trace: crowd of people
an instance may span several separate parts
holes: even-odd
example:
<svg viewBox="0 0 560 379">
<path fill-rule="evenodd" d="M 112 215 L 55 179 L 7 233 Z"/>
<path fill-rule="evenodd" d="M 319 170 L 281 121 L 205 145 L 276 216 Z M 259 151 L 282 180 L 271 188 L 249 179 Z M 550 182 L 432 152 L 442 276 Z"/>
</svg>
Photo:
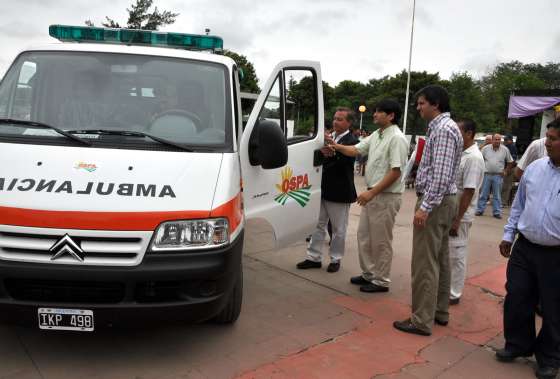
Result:
<svg viewBox="0 0 560 379">
<path fill-rule="evenodd" d="M 548 124 L 545 138 L 534 141 L 516 164 L 517 152 L 511 136 L 492 135 L 480 150 L 475 140 L 477 124 L 469 119 L 456 120 L 452 119 L 448 93 L 442 86 L 430 85 L 416 93 L 416 107 L 421 118 L 428 122 L 426 137 L 420 149 L 409 161 L 409 144 L 398 125 L 402 110 L 396 101 L 385 99 L 376 104 L 373 119 L 379 128 L 368 136 L 354 135 L 349 131 L 356 115 L 350 108 L 338 107 L 333 119 L 333 131 L 325 134 L 321 209 L 316 228 L 310 239 L 305 260 L 297 264 L 298 269 L 321 269 L 327 225 L 331 225 L 332 233 L 329 250 L 330 262 L 326 271 L 333 273 L 339 271 L 344 254 L 350 204 L 356 202 L 362 207 L 357 232 L 359 260 L 362 273 L 349 279 L 364 293 L 389 292 L 393 252 L 392 245 L 395 218 L 401 207 L 406 178 L 414 164 L 414 187 L 417 197 L 413 222 L 411 274 L 412 296 L 410 317 L 392 323 L 399 331 L 425 336 L 431 335 L 434 323 L 445 326 L 449 323 L 449 305 L 459 305 L 465 282 L 468 251 L 469 232 L 476 215 L 482 216 L 492 193 L 493 217 L 502 219 L 502 206 L 510 204 L 511 189 L 515 179 L 520 180 L 499 248 L 500 255 L 508 258 L 504 322 L 505 347 L 496 351 L 496 359 L 506 363 L 518 357 L 535 355 L 538 365 L 536 373 L 537 378 L 555 378 L 560 366 L 560 285 L 556 277 L 560 272 L 560 117 Z M 367 190 L 358 194 L 354 185 L 355 157 L 367 157 L 364 173 Z M 535 329 L 535 308 L 540 304 L 543 321 L 538 335 Z"/>
</svg>

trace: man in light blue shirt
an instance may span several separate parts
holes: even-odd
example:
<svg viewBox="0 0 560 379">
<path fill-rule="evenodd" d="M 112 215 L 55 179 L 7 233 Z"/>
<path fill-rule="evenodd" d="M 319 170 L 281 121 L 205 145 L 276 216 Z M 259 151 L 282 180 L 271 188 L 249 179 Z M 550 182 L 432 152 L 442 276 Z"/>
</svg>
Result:
<svg viewBox="0 0 560 379">
<path fill-rule="evenodd" d="M 521 180 L 504 233 L 503 239 L 499 246 L 501 255 L 509 259 L 507 270 L 506 296 L 504 306 L 504 326 L 505 348 L 496 351 L 497 360 L 508 362 L 518 357 L 535 355 L 538 365 L 536 376 L 540 378 L 556 378 L 560 364 L 560 275 L 560 120 L 555 120 L 547 125 L 545 146 L 549 156 L 537 160 L 527 167 Z M 537 337 L 535 329 L 535 308 L 540 297 L 543 320 L 541 329 Z M 516 234 L 517 239 L 513 245 Z"/>
</svg>

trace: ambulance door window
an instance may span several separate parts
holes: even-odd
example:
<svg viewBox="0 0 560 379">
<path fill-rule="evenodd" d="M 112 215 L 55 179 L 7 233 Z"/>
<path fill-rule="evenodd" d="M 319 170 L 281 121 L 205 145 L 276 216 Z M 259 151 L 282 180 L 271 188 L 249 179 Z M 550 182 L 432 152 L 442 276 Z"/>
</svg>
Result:
<svg viewBox="0 0 560 379">
<path fill-rule="evenodd" d="M 318 127 L 317 122 L 318 117 L 317 112 L 317 93 L 316 76 L 312 70 L 308 69 L 289 68 L 284 70 L 286 102 L 285 108 L 286 120 L 286 135 L 289 145 L 314 138 L 317 134 Z"/>
<path fill-rule="evenodd" d="M 282 77 L 278 76 L 275 81 L 269 93 L 263 106 L 260 111 L 259 116 L 259 120 L 268 120 L 276 122 L 281 128 L 284 132 L 286 130 L 284 120 L 284 114 L 283 103 L 280 101 L 282 97 L 281 90 L 281 78 Z"/>
</svg>

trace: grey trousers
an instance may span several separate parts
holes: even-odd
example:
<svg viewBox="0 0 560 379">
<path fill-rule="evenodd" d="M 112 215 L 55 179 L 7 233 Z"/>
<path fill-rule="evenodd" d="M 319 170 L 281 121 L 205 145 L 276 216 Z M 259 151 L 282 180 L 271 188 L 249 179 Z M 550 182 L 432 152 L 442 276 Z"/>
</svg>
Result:
<svg viewBox="0 0 560 379">
<path fill-rule="evenodd" d="M 316 228 L 312 235 L 310 243 L 307 250 L 307 259 L 317 262 L 320 262 L 322 258 L 322 251 L 326 234 L 326 228 L 330 218 L 332 229 L 332 237 L 329 254 L 332 262 L 338 262 L 344 254 L 345 246 L 345 240 L 349 214 L 350 203 L 340 203 L 321 200 L 321 205 L 318 223 Z"/>
<path fill-rule="evenodd" d="M 435 317 L 442 321 L 447 321 L 449 317 L 448 309 L 449 305 L 450 287 L 449 235 L 449 230 L 457 210 L 457 200 L 455 195 L 444 196 L 441 203 L 431 211 L 424 227 L 413 227 L 413 244 L 411 270 L 412 274 L 412 311 L 411 322 L 418 328 L 427 332 L 431 332 Z M 422 198 L 418 198 L 415 210 L 419 208 Z"/>
<path fill-rule="evenodd" d="M 390 272 L 392 263 L 393 251 L 392 247 L 393 233 L 393 229 L 395 222 L 395 218 L 401 206 L 402 198 L 402 194 L 382 193 L 376 196 L 363 207 L 361 212 L 357 234 L 360 264 L 363 278 L 379 286 L 388 287 L 390 283 Z"/>
</svg>

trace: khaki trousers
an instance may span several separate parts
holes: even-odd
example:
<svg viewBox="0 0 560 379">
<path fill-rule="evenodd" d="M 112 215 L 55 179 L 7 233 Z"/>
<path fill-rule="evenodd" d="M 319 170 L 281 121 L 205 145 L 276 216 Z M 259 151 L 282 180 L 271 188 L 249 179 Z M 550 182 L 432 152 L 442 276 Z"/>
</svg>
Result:
<svg viewBox="0 0 560 379">
<path fill-rule="evenodd" d="M 412 312 L 411 321 L 417 328 L 430 333 L 436 316 L 440 321 L 446 321 L 450 318 L 448 313 L 450 290 L 449 232 L 452 221 L 457 211 L 457 200 L 455 195 L 444 196 L 441 203 L 430 212 L 425 226 L 421 228 L 414 226 L 413 231 L 413 244 L 411 270 L 412 274 Z M 423 198 L 419 197 L 415 208 L 417 211 Z"/>
<path fill-rule="evenodd" d="M 390 283 L 390 275 L 393 253 L 392 245 L 393 235 L 393 229 L 395 222 L 395 218 L 401 206 L 402 198 L 402 194 L 382 193 L 376 196 L 363 207 L 361 212 L 357 234 L 360 264 L 363 278 L 379 286 L 388 287 Z"/>
</svg>

